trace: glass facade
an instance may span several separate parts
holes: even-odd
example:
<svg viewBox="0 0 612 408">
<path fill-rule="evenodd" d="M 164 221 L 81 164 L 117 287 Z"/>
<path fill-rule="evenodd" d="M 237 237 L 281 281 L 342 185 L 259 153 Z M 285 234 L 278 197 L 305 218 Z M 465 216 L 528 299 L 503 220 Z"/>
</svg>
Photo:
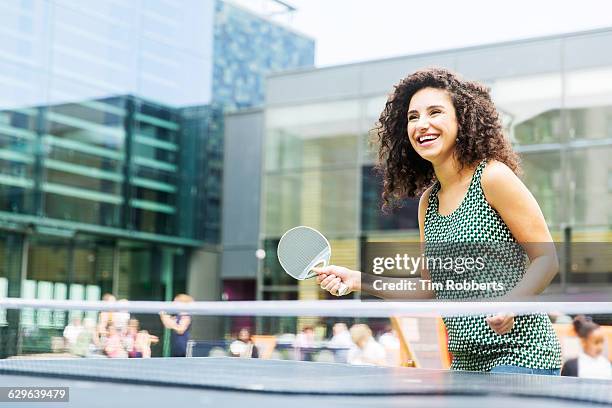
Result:
<svg viewBox="0 0 612 408">
<path fill-rule="evenodd" d="M 279 298 L 278 289 L 297 292 L 300 299 L 311 299 L 318 295 L 311 282 L 298 282 L 287 278 L 277 264 L 275 253 L 276 243 L 285 231 L 297 225 L 307 225 L 319 229 L 330 241 L 335 250 L 331 262 L 344 265 L 354 265 L 357 253 L 356 246 L 360 229 L 361 187 L 360 173 L 361 139 L 368 131 L 360 119 L 364 104 L 358 100 L 343 100 L 307 105 L 271 108 L 266 111 L 266 132 L 264 188 L 264 245 L 269 255 L 265 258 L 263 267 L 264 287 L 263 298 Z"/>
<path fill-rule="evenodd" d="M 173 109 L 147 103 L 138 103 L 134 105 L 133 128 L 133 137 L 130 144 L 130 153 L 131 157 L 129 169 L 131 184 L 128 188 L 130 215 L 126 226 L 142 231 L 172 235 L 176 234 L 177 201 L 178 189 L 183 185 L 179 179 L 179 159 L 180 141 L 178 113 Z"/>
<path fill-rule="evenodd" d="M 181 106 L 211 103 L 212 95 L 214 0 L 186 0 L 179 3 L 165 0 L 150 0 L 145 3 L 119 2 L 110 0 L 98 1 L 93 4 L 68 0 L 3 2 L 0 6 L 0 23 L 4 40 L 0 46 L 0 78 L 3 88 L 0 104 L 3 108 L 28 106 L 55 105 L 75 100 L 92 100 L 114 95 L 133 94 L 151 100 L 175 106 Z"/>
<path fill-rule="evenodd" d="M 263 103 L 263 77 L 270 71 L 310 66 L 314 63 L 314 41 L 222 0 L 151 0 L 141 4 L 105 0 L 90 4 L 61 0 L 0 3 L 0 27 L 4 39 L 0 47 L 0 176 L 0 296 L 58 299 L 97 300 L 105 293 L 132 300 L 171 300 L 176 293 L 188 291 L 189 268 L 212 269 L 209 265 L 193 265 L 193 252 L 206 250 L 219 256 L 223 146 L 223 115 L 227 110 Z M 16 333 L 5 333 L 7 319 L 17 319 L 13 328 L 59 331 L 68 317 L 46 313 L 19 317 L 0 313 L 0 345 L 3 355 L 49 349 L 32 337 L 16 343 Z"/>
<path fill-rule="evenodd" d="M 99 300 L 103 293 L 114 293 L 119 297 L 131 299 L 171 300 L 175 289 L 185 291 L 185 273 L 187 256 L 197 237 L 180 233 L 177 208 L 178 196 L 193 193 L 187 185 L 180 182 L 179 159 L 181 140 L 178 110 L 129 96 L 2 111 L 0 174 L 1 201 L 0 218 L 3 228 L 14 232 L 2 235 L 3 250 L 0 254 L 4 267 L 0 273 L 0 296 L 20 296 L 26 298 L 48 299 Z M 61 332 L 69 318 L 62 313 L 40 312 L 33 314 L 26 313 L 18 317 L 20 330 L 36 329 L 33 335 L 22 336 L 18 350 L 10 341 L 16 333 L 2 333 L 7 355 L 48 350 L 47 339 Z M 11 316 L 4 314 L 0 319 L 6 323 Z M 1 330 L 9 331 L 9 324 Z"/>
<path fill-rule="evenodd" d="M 0 161 L 2 168 L 3 210 L 18 218 L 26 214 L 56 220 L 163 235 L 178 236 L 176 200 L 179 195 L 179 156 L 180 137 L 178 111 L 133 97 L 126 96 L 106 99 L 0 112 L 5 121 L 0 137 L 4 142 Z M 67 228 L 76 229 L 76 224 L 67 224 Z M 184 234 L 183 238 L 196 238 Z M 33 130 L 30 123 L 36 124 Z"/>
<path fill-rule="evenodd" d="M 181 174 L 185 184 L 191 186 L 193 196 L 186 191 L 181 197 L 180 211 L 189 211 L 195 224 L 188 219 L 180 219 L 183 233 L 188 233 L 204 242 L 214 244 L 220 242 L 221 218 L 221 204 L 223 156 L 223 108 L 209 105 L 205 106 L 184 108 L 180 110 L 182 137 L 185 147 L 184 153 L 196 155 L 195 160 L 189 161 L 187 165 L 182 167 Z"/>
<path fill-rule="evenodd" d="M 120 226 L 120 215 L 122 202 L 123 169 L 125 162 L 125 138 L 124 119 L 126 115 L 126 100 L 116 99 L 108 101 L 104 100 L 92 101 L 92 107 L 86 103 L 76 103 L 40 108 L 37 120 L 43 133 L 40 151 L 36 158 L 40 167 L 40 181 L 35 181 L 35 185 L 40 185 L 41 207 L 34 210 L 36 214 L 64 220 L 116 227 Z"/>
<path fill-rule="evenodd" d="M 612 60 L 597 57 L 598 43 L 612 39 L 611 29 L 599 33 L 481 48 L 468 51 L 451 51 L 430 58 L 419 56 L 388 62 L 395 75 L 389 75 L 387 93 L 400 77 L 398 66 L 412 66 L 403 75 L 422 66 L 432 65 L 434 60 L 448 61 L 440 64 L 489 85 L 507 134 L 521 157 L 524 173 L 523 180 L 538 201 L 555 240 L 612 242 L 612 163 L 609 159 L 612 150 Z M 380 213 L 381 179 L 373 170 L 377 146 L 368 146 L 368 140 L 386 101 L 385 92 L 374 93 L 372 83 L 383 83 L 386 62 L 382 61 L 293 74 L 289 73 L 271 79 L 305 96 L 288 98 L 291 102 L 274 101 L 266 110 L 266 135 L 264 185 L 263 245 L 273 254 L 276 242 L 286 230 L 297 225 L 308 225 L 320 229 L 331 241 L 336 264 L 359 267 L 361 246 L 367 241 L 418 241 L 417 200 L 407 200 L 402 208 L 387 216 Z M 296 292 L 301 299 L 325 296 L 313 283 L 287 281 L 277 264 L 275 256 L 267 256 L 263 266 L 263 297 Z M 600 282 L 612 276 L 611 268 L 605 267 L 577 279 L 573 269 L 563 271 L 567 282 Z M 327 84 L 344 77 L 356 78 L 336 86 L 342 91 L 327 91 Z M 540 58 L 531 70 L 517 61 L 536 55 Z M 309 84 L 305 91 L 302 83 Z"/>
</svg>

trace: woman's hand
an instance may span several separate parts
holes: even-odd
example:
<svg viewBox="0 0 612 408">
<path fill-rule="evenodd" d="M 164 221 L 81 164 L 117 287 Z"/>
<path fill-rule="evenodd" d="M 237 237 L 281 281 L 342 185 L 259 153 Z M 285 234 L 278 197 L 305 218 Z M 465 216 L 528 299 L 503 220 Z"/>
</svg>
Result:
<svg viewBox="0 0 612 408">
<path fill-rule="evenodd" d="M 487 323 L 496 334 L 503 335 L 509 333 L 512 329 L 514 325 L 514 319 L 515 315 L 511 313 L 504 313 L 493 316 L 490 316 L 485 319 Z"/>
<path fill-rule="evenodd" d="M 326 267 L 316 268 L 313 269 L 318 275 L 316 279 L 318 284 L 320 285 L 322 289 L 326 290 L 335 296 L 339 296 L 338 292 L 342 283 L 348 286 L 348 291 L 344 294 L 346 295 L 354 291 L 361 291 L 361 272 L 352 270 L 340 266 L 330 265 Z"/>
</svg>

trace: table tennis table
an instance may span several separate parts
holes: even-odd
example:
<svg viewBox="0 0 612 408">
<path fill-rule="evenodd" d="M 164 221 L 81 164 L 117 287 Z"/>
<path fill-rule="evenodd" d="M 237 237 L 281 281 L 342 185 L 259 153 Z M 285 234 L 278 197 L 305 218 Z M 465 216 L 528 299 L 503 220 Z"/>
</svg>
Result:
<svg viewBox="0 0 612 408">
<path fill-rule="evenodd" d="M 574 407 L 600 405 L 612 405 L 612 381 L 530 375 L 505 374 L 365 366 L 352 366 L 344 364 L 232 358 L 223 358 L 88 359 L 51 359 L 47 360 L 9 359 L 0 361 L 0 386 L 69 387 L 69 402 L 57 403 L 51 406 L 84 407 L 103 407 L 144 406 L 148 408 L 180 406 L 244 407 L 288 407 L 292 408 L 320 406 L 447 407 L 473 407 L 488 406 L 516 408 L 519 403 L 531 407 Z M 18 403 L 4 403 L 8 406 L 26 406 Z"/>
</svg>

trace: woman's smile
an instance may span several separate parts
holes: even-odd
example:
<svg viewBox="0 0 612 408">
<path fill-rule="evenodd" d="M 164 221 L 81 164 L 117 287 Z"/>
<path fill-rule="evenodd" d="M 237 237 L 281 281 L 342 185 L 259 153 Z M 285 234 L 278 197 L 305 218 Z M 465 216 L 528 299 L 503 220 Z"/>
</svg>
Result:
<svg viewBox="0 0 612 408">
<path fill-rule="evenodd" d="M 423 135 L 417 136 L 417 143 L 422 147 L 427 147 L 431 146 L 436 142 L 440 135 L 438 134 L 432 133 L 428 133 Z"/>
</svg>

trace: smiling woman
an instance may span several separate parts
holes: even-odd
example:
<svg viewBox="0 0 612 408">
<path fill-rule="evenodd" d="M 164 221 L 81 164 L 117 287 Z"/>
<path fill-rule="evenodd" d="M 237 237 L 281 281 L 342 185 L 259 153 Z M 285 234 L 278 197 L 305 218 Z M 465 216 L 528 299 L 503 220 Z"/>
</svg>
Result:
<svg viewBox="0 0 612 408">
<path fill-rule="evenodd" d="M 485 158 L 494 159 L 506 165 L 515 173 L 520 173 L 519 159 L 503 133 L 498 113 L 485 86 L 476 82 L 464 80 L 448 70 L 435 68 L 415 72 L 400 82 L 387 102 L 381 115 L 377 129 L 379 148 L 379 170 L 384 174 L 384 209 L 391 210 L 404 196 L 413 197 L 418 196 L 435 181 L 434 164 L 427 158 L 436 157 L 440 161 L 446 160 L 450 153 L 454 155 L 461 167 L 472 166 Z M 421 143 L 426 140 L 415 140 L 415 136 L 431 136 L 442 139 L 435 142 Z M 441 145 L 434 150 L 423 150 L 436 144 Z M 430 124 L 430 129 L 422 126 Z M 438 155 L 443 150 L 443 156 Z"/>
<path fill-rule="evenodd" d="M 466 244 L 479 244 L 483 250 L 504 254 L 481 271 L 461 275 L 467 282 L 486 283 L 505 282 L 501 290 L 466 291 L 453 285 L 441 284 L 455 278 L 455 270 L 426 266 L 420 270 L 421 281 L 431 281 L 431 285 L 413 285 L 416 290 L 396 292 L 380 289 L 382 285 L 374 286 L 371 278 L 356 271 L 332 265 L 321 269 L 317 279 L 322 288 L 336 295 L 342 282 L 352 290 L 360 290 L 382 298 L 465 300 L 479 298 L 519 299 L 541 293 L 558 271 L 558 263 L 552 244 L 552 239 L 538 204 L 517 175 L 520 170 L 518 156 L 503 133 L 498 113 L 486 87 L 479 83 L 466 80 L 446 69 L 432 68 L 414 72 L 399 83 L 387 102 L 378 125 L 379 159 L 378 168 L 383 176 L 383 210 L 390 210 L 405 198 L 420 196 L 418 217 L 421 242 L 427 257 L 438 256 L 456 259 L 466 256 Z M 452 369 L 464 370 L 506 372 L 523 372 L 558 375 L 561 364 L 561 346 L 547 314 L 515 315 L 511 313 L 502 313 L 494 316 L 466 316 L 444 319 L 448 334 L 448 348 L 453 356 Z M 398 278 L 386 277 L 387 284 Z"/>
</svg>

